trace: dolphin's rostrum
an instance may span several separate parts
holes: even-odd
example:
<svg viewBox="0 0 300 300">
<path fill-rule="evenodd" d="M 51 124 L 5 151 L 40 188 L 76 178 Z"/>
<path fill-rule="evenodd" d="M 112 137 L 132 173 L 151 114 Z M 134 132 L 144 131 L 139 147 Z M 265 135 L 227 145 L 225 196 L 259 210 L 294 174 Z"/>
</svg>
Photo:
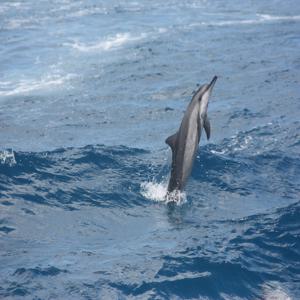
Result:
<svg viewBox="0 0 300 300">
<path fill-rule="evenodd" d="M 182 191 L 191 172 L 194 160 L 197 152 L 198 146 L 201 136 L 202 128 L 204 128 L 208 139 L 210 138 L 210 123 L 207 114 L 208 103 L 210 94 L 217 79 L 216 75 L 212 80 L 210 84 L 206 84 L 202 86 L 197 90 L 188 106 L 183 118 L 178 132 L 170 136 L 166 139 L 166 143 L 172 148 L 172 160 L 171 175 L 168 186 L 168 193 L 172 192 L 175 190 Z"/>
</svg>

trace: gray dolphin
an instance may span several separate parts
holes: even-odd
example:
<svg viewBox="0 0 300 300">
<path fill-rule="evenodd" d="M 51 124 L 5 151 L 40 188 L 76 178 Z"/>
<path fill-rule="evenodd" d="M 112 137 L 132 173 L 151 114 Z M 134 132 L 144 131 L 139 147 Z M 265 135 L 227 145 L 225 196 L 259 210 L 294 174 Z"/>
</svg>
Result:
<svg viewBox="0 0 300 300">
<path fill-rule="evenodd" d="M 206 84 L 202 86 L 197 90 L 188 106 L 183 118 L 178 132 L 170 136 L 166 139 L 166 143 L 172 148 L 172 158 L 171 175 L 168 186 L 168 193 L 177 190 L 181 191 L 184 187 L 187 180 L 192 170 L 193 163 L 197 152 L 198 146 L 201 136 L 202 128 L 204 128 L 208 139 L 210 138 L 210 123 L 207 114 L 208 103 L 210 94 L 217 79 L 216 75 L 212 80 L 210 84 Z"/>
</svg>

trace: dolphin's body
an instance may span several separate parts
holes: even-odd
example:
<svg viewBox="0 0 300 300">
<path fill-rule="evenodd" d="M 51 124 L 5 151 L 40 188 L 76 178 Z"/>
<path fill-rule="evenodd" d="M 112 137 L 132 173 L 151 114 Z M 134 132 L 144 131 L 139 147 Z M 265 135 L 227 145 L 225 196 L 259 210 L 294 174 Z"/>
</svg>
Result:
<svg viewBox="0 0 300 300">
<path fill-rule="evenodd" d="M 187 180 L 192 170 L 194 160 L 197 152 L 198 146 L 201 136 L 202 128 L 204 128 L 208 139 L 210 138 L 210 123 L 207 115 L 208 101 L 213 87 L 217 79 L 216 75 L 212 80 L 210 84 L 206 84 L 200 87 L 194 95 L 185 113 L 178 132 L 166 139 L 166 143 L 172 148 L 172 160 L 171 175 L 168 186 L 168 194 L 176 190 L 181 191 L 184 187 Z"/>
</svg>

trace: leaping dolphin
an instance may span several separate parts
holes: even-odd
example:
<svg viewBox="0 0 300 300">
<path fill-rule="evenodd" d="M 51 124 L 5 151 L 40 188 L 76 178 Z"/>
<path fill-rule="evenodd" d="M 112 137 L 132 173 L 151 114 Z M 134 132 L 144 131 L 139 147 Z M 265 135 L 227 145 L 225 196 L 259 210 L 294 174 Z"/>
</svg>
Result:
<svg viewBox="0 0 300 300">
<path fill-rule="evenodd" d="M 171 175 L 168 186 L 168 193 L 167 195 L 176 190 L 182 191 L 189 176 L 192 170 L 193 163 L 197 152 L 198 146 L 201 136 L 202 128 L 204 128 L 208 139 L 210 138 L 210 123 L 207 115 L 208 103 L 210 94 L 217 79 L 215 75 L 210 84 L 206 84 L 202 86 L 197 90 L 188 106 L 183 118 L 178 132 L 168 137 L 165 142 L 172 148 L 172 158 Z"/>
</svg>

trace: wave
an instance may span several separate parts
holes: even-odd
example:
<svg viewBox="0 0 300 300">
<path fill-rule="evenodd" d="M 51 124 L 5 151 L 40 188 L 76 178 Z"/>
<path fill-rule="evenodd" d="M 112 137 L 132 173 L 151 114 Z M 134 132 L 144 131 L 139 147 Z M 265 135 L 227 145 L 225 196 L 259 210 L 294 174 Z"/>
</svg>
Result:
<svg viewBox="0 0 300 300">
<path fill-rule="evenodd" d="M 232 20 L 210 21 L 212 22 L 199 22 L 190 24 L 189 27 L 208 26 L 224 27 L 228 26 L 243 25 L 262 24 L 274 22 L 296 22 L 300 21 L 300 15 L 284 16 L 280 16 L 264 14 L 256 14 L 257 17 L 252 19 Z"/>
<path fill-rule="evenodd" d="M 58 206 L 68 209 L 76 209 L 76 205 L 80 205 L 85 204 L 99 206 L 127 206 L 145 204 L 140 193 L 140 184 L 142 180 L 147 181 L 149 174 L 148 170 L 149 166 L 140 160 L 139 156 L 148 152 L 142 150 L 123 147 L 85 146 L 87 147 L 77 149 L 73 148 L 61 149 L 55 151 L 34 153 L 26 152 L 14 152 L 16 164 L 0 164 L 0 198 L 7 199 L 19 199 L 45 205 Z"/>
<path fill-rule="evenodd" d="M 48 89 L 54 86 L 59 86 L 63 85 L 68 82 L 75 77 L 75 74 L 68 74 L 64 75 L 56 74 L 48 74 L 38 79 L 22 79 L 17 82 L 9 81 L 4 81 L 0 82 L 0 96 L 9 96 L 27 93 L 29 92 Z"/>
<path fill-rule="evenodd" d="M 237 157 L 240 155 L 243 156 L 249 156 L 249 157 L 269 152 L 285 152 L 287 147 L 291 148 L 296 146 L 295 139 L 288 139 L 288 136 L 298 132 L 298 125 L 296 121 L 289 126 L 285 128 L 286 134 L 283 135 L 282 124 L 278 122 L 270 122 L 263 125 L 256 126 L 248 130 L 238 132 L 237 134 L 225 139 L 215 147 L 210 150 L 216 154 L 220 154 L 233 155 Z M 233 113 L 229 120 L 229 124 L 232 118 L 236 117 L 236 113 Z M 247 118 L 246 115 L 242 117 Z"/>
<path fill-rule="evenodd" d="M 75 209 L 78 204 L 83 205 L 110 206 L 145 205 L 151 201 L 168 203 L 167 193 L 167 180 L 170 170 L 170 164 L 165 162 L 155 163 L 151 162 L 151 153 L 144 150 L 124 147 L 88 146 L 82 148 L 69 148 L 46 152 L 31 153 L 27 152 L 1 152 L 0 172 L 2 176 L 0 180 L 0 196 L 5 194 L 8 198 L 21 199 L 38 203 L 65 207 L 67 209 Z M 220 192 L 225 192 L 229 195 L 252 196 L 263 195 L 268 198 L 275 194 L 277 199 L 285 198 L 291 201 L 299 196 L 299 175 L 300 165 L 297 157 L 288 156 L 283 152 L 271 150 L 263 153 L 249 153 L 247 138 L 244 150 L 233 145 L 231 140 L 225 140 L 220 145 L 209 144 L 200 148 L 187 188 L 187 193 L 182 193 L 177 204 L 184 204 L 189 197 L 199 197 L 199 185 L 205 186 L 208 195 Z M 53 184 L 49 185 L 50 180 Z"/>
<path fill-rule="evenodd" d="M 190 243 L 185 238 L 184 248 L 177 252 L 163 255 L 161 259 L 160 266 L 153 279 L 134 284 L 124 281 L 115 282 L 110 284 L 121 292 L 131 296 L 141 296 L 150 291 L 163 293 L 168 298 L 178 297 L 187 298 L 232 299 L 276 299 L 272 296 L 282 296 L 286 299 L 293 299 L 293 293 L 299 294 L 299 288 L 296 284 L 299 279 L 299 272 L 296 271 L 300 257 L 299 246 L 299 219 L 300 207 L 299 202 L 268 214 L 260 214 L 233 221 L 229 220 L 205 225 L 193 228 L 198 232 L 196 239 L 192 234 Z M 188 227 L 181 236 L 187 237 L 193 231 Z"/>
<path fill-rule="evenodd" d="M 15 156 L 13 150 L 2 150 L 4 151 L 0 151 L 0 164 L 6 164 L 10 166 L 12 166 L 16 165 L 16 161 Z"/>
<path fill-rule="evenodd" d="M 0 14 L 6 13 L 7 11 L 12 10 L 20 10 L 24 5 L 24 3 L 18 2 L 8 2 L 6 3 L 1 3 L 0 6 Z"/>
<path fill-rule="evenodd" d="M 13 275 L 16 276 L 20 276 L 20 275 L 32 278 L 35 278 L 39 276 L 55 276 L 61 273 L 68 273 L 68 271 L 66 270 L 61 270 L 53 266 L 48 266 L 50 267 L 43 268 L 39 267 L 33 268 L 27 268 L 29 269 L 23 268 L 19 268 L 15 271 Z"/>
<path fill-rule="evenodd" d="M 17 268 L 12 275 L 14 281 L 9 284 L 6 289 L 2 288 L 0 290 L 0 295 L 3 297 L 13 298 L 18 297 L 16 298 L 27 296 L 32 296 L 33 290 L 30 283 L 35 282 L 44 278 L 51 277 L 53 278 L 57 276 L 66 276 L 69 272 L 66 270 L 62 269 L 52 266 L 48 266 L 43 268 L 39 266 L 36 267 L 28 268 L 21 267 L 23 268 Z M 7 282 L 4 283 L 7 284 Z"/>
<path fill-rule="evenodd" d="M 153 161 L 153 153 L 145 150 L 121 146 L 111 147 L 100 145 L 91 145 L 81 148 L 69 148 L 40 152 L 14 152 L 16 165 L 0 164 L 0 202 L 16 219 L 8 217 L 0 219 L 0 234 L 7 241 L 16 237 L 30 240 L 26 247 L 36 246 L 36 251 L 27 255 L 39 254 L 38 261 L 48 261 L 59 250 L 61 255 L 83 260 L 85 254 L 76 249 L 87 249 L 88 260 L 108 259 L 108 263 L 91 269 L 97 276 L 89 282 L 89 292 L 93 293 L 100 282 L 103 291 L 113 293 L 119 297 L 145 297 L 149 295 L 162 295 L 166 298 L 192 298 L 229 299 L 236 297 L 251 299 L 271 299 L 276 296 L 292 297 L 300 292 L 295 282 L 299 279 L 299 222 L 300 204 L 298 195 L 294 195 L 294 204 L 287 205 L 287 199 L 283 197 L 285 207 L 239 217 L 214 219 L 211 215 L 220 208 L 198 206 L 201 199 L 197 198 L 198 204 L 162 208 L 150 201 L 163 201 L 169 169 L 165 162 Z M 296 186 L 290 188 L 292 194 L 297 186 L 295 172 L 299 172 L 299 161 L 282 153 L 272 151 L 250 157 L 245 150 L 223 154 L 211 153 L 219 147 L 227 147 L 229 141 L 225 140 L 219 145 L 208 145 L 201 147 L 191 179 L 205 186 L 204 191 L 213 203 L 215 197 L 223 197 L 226 191 L 242 195 L 242 191 L 259 194 L 261 200 L 268 189 L 277 196 L 279 194 L 272 185 L 274 181 L 286 188 L 288 179 Z M 22 257 L 21 262 L 10 268 L 0 296 L 36 295 L 37 291 L 31 284 L 41 283 L 40 295 L 49 293 L 49 279 L 62 283 L 61 289 L 70 296 L 70 286 L 60 278 L 66 277 L 71 282 L 85 266 L 81 264 L 75 269 L 68 263 L 45 265 L 34 260 L 25 265 Z M 66 240 L 66 235 L 58 231 L 58 248 L 50 236 L 43 240 L 31 241 L 47 229 L 43 214 L 54 222 L 47 206 L 54 207 L 53 214 L 57 214 L 58 208 L 65 210 L 58 220 L 66 215 L 66 225 L 70 227 L 70 218 L 78 224 Z M 130 236 L 136 227 L 155 223 L 140 234 L 139 230 L 128 243 L 122 227 L 118 237 L 114 236 L 116 227 L 122 226 L 123 222 L 129 222 Z M 35 233 L 24 237 L 19 230 L 27 221 L 31 224 L 45 224 Z M 95 213 L 97 219 L 101 219 L 106 232 L 103 236 L 98 224 L 85 210 L 86 206 L 99 208 Z M 81 282 L 76 282 L 76 288 L 87 292 L 87 287 Z M 120 244 L 126 250 L 120 254 L 116 249 Z M 195 197 L 192 189 L 188 189 L 187 197 Z M 239 197 L 244 211 L 246 206 L 244 198 Z M 181 223 L 181 215 L 190 214 L 192 219 L 186 217 Z M 260 177 L 263 169 L 270 178 Z M 216 189 L 207 189 L 208 184 L 215 185 Z M 109 208 L 114 217 L 111 224 Z M 71 214 L 68 210 L 79 210 Z M 13 206 L 16 201 L 24 202 Z M 64 248 L 67 240 L 69 248 Z M 97 230 L 90 225 L 97 225 Z M 75 297 L 80 292 L 74 291 Z M 10 247 L 16 248 L 13 242 Z"/>
<path fill-rule="evenodd" d="M 281 16 L 276 15 L 262 14 L 258 14 L 256 15 L 262 19 L 262 20 L 271 21 L 300 21 L 300 15 Z"/>
<path fill-rule="evenodd" d="M 239 259 L 242 264 L 253 270 L 257 270 L 264 281 L 262 285 L 263 294 L 266 296 L 266 299 L 272 299 L 271 295 L 287 295 L 285 299 L 289 299 L 289 295 L 292 290 L 285 289 L 280 283 L 286 282 L 291 284 L 295 280 L 299 281 L 299 266 L 300 252 L 300 243 L 299 239 L 300 229 L 300 222 L 298 217 L 300 212 L 300 202 L 299 201 L 286 207 L 279 209 L 272 213 L 268 213 L 251 216 L 247 218 L 231 222 L 234 227 L 239 226 L 244 229 L 235 238 L 231 239 L 227 247 L 228 252 L 239 250 Z M 300 292 L 299 287 L 292 291 L 296 294 Z M 274 269 L 279 270 L 274 277 Z"/>
<path fill-rule="evenodd" d="M 78 204 L 104 206 L 117 205 L 146 205 L 152 202 L 167 203 L 167 179 L 170 173 L 170 163 L 165 160 L 157 160 L 153 158 L 156 154 L 125 147 L 88 146 L 83 148 L 70 148 L 47 152 L 32 153 L 28 152 L 2 152 L 0 156 L 0 172 L 3 176 L 0 182 L 1 189 L 9 196 L 39 203 L 61 206 L 67 208 L 75 208 Z M 285 147 L 289 146 L 287 142 L 283 144 L 277 134 L 282 128 L 270 123 L 240 133 L 217 144 L 209 144 L 200 147 L 186 190 L 181 196 L 178 204 L 182 204 L 189 200 L 210 197 L 216 193 L 222 193 L 227 197 L 245 197 L 253 202 L 262 197 L 270 200 L 265 206 L 282 206 L 282 199 L 289 203 L 299 198 L 300 190 L 300 166 L 298 156 L 291 152 L 287 153 Z M 26 192 L 24 182 L 31 186 L 31 190 Z M 56 182 L 56 188 L 48 184 L 49 180 Z M 158 154 L 166 159 L 167 151 Z M 207 192 L 206 196 L 202 191 L 204 186 Z M 37 188 L 42 186 L 42 192 Z"/>
<path fill-rule="evenodd" d="M 288 291 L 283 287 L 281 283 L 274 281 L 276 282 L 271 281 L 271 282 L 264 283 L 262 287 L 263 289 L 262 295 L 263 293 L 263 299 L 268 300 L 292 300 L 292 297 L 290 296 Z"/>
<path fill-rule="evenodd" d="M 4 26 L 3 25 L 3 29 L 9 30 L 22 29 L 37 29 L 42 25 L 44 25 L 47 21 L 51 21 L 51 19 L 49 16 L 45 16 L 43 17 L 36 17 L 18 18 L 14 18 L 7 20 Z"/>
<path fill-rule="evenodd" d="M 163 294 L 165 298 L 222 299 L 279 299 L 274 297 L 284 297 L 282 299 L 293 299 L 293 295 L 299 295 L 299 288 L 296 283 L 299 279 L 298 262 L 300 257 L 299 246 L 299 202 L 271 213 L 255 215 L 234 221 L 228 220 L 211 224 L 206 222 L 202 226 L 190 224 L 185 228 L 181 228 L 180 239 L 185 240 L 180 245 L 180 251 L 172 251 L 171 246 L 168 252 L 159 256 L 159 266 L 153 276 L 146 279 L 133 281 L 125 277 L 113 279 L 108 285 L 128 297 L 141 297 L 147 295 L 150 291 L 156 294 Z M 167 235 L 169 243 L 173 235 Z"/>
<path fill-rule="evenodd" d="M 260 153 L 249 153 L 249 149 L 241 150 L 236 154 L 236 147 L 232 148 L 234 152 L 229 152 L 228 148 L 212 145 L 208 145 L 200 150 L 199 155 L 195 162 L 191 177 L 201 184 L 207 184 L 212 187 L 211 193 L 222 190 L 229 193 L 244 196 L 264 197 L 274 199 L 278 199 L 279 204 L 281 199 L 298 199 L 300 192 L 299 186 L 300 172 L 300 164 L 297 157 L 287 156 L 285 152 L 271 150 Z"/>
<path fill-rule="evenodd" d="M 9 20 L 4 28 L 7 29 L 12 29 L 23 28 L 21 29 L 27 28 L 31 28 L 35 27 L 33 25 L 32 19 L 28 18 L 29 19 L 15 19 Z"/>
<path fill-rule="evenodd" d="M 100 14 L 101 15 L 106 15 L 109 13 L 107 9 L 108 8 L 102 7 L 92 7 L 90 8 L 86 8 L 80 9 L 76 11 L 70 12 L 67 16 L 67 17 L 74 18 L 79 18 L 87 16 L 96 15 Z"/>
<path fill-rule="evenodd" d="M 133 36 L 129 33 L 119 33 L 114 36 L 110 37 L 109 36 L 106 40 L 97 42 L 92 44 L 87 44 L 78 42 L 72 43 L 65 43 L 65 45 L 70 46 L 75 49 L 82 52 L 83 52 L 106 51 L 118 48 L 126 44 L 131 42 L 138 41 L 145 38 L 147 35 L 144 33 L 141 34 L 136 36 Z"/>
</svg>

